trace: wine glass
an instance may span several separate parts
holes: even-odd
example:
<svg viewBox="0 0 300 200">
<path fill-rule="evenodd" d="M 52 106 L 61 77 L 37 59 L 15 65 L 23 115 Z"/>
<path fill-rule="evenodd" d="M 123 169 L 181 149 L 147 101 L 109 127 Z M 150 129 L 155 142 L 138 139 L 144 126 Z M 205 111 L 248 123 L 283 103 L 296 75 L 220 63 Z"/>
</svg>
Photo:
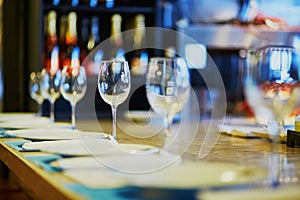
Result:
<svg viewBox="0 0 300 200">
<path fill-rule="evenodd" d="M 42 116 L 42 104 L 44 100 L 44 97 L 42 96 L 40 84 L 41 80 L 41 73 L 39 72 L 31 72 L 29 78 L 29 90 L 31 98 L 37 102 L 38 104 L 38 111 L 37 115 L 40 116 Z"/>
<path fill-rule="evenodd" d="M 252 109 L 258 122 L 266 125 L 266 129 L 272 141 L 271 147 L 273 153 L 269 159 L 278 161 L 278 154 L 277 154 L 280 143 L 280 136 L 286 135 L 284 128 L 284 117 L 290 114 L 296 107 L 299 103 L 300 97 L 300 70 L 299 65 L 296 61 L 297 56 L 294 48 L 283 46 L 269 46 L 258 49 L 249 50 L 247 54 L 245 66 L 245 78 L 244 89 L 246 100 Z M 272 184 L 278 184 L 279 163 L 275 162 L 272 162 L 271 177 Z"/>
<path fill-rule="evenodd" d="M 185 59 L 178 57 L 172 58 L 158 57 L 154 57 L 150 59 L 148 71 L 146 77 L 146 92 L 147 98 L 150 104 L 152 109 L 158 114 L 164 118 L 165 134 L 167 136 L 171 136 L 171 126 L 174 116 L 181 111 L 187 102 L 189 95 L 190 91 L 189 74 L 188 68 Z"/>
<path fill-rule="evenodd" d="M 82 99 L 85 94 L 87 86 L 87 78 L 85 68 L 82 66 L 75 66 L 77 67 L 69 66 L 65 66 L 62 71 L 62 76 L 61 80 L 60 91 L 63 97 L 70 102 L 71 108 L 71 113 L 72 129 L 74 130 L 76 129 L 75 118 L 75 110 L 77 102 Z"/>
<path fill-rule="evenodd" d="M 50 101 L 50 117 L 51 121 L 55 122 L 54 115 L 54 106 L 55 102 L 60 96 L 60 92 L 61 74 L 61 70 L 59 69 L 53 70 L 49 70 L 43 69 L 41 73 L 42 77 L 41 82 L 41 88 L 42 94 L 44 98 Z"/>
<path fill-rule="evenodd" d="M 98 76 L 98 89 L 101 97 L 106 103 L 111 105 L 112 111 L 113 122 L 112 131 L 112 140 L 116 142 L 116 114 L 117 106 L 125 101 L 129 94 L 131 85 L 130 78 L 130 72 L 128 62 L 124 60 L 110 60 L 106 61 L 100 61 L 100 70 Z"/>
<path fill-rule="evenodd" d="M 262 123 L 266 124 L 268 132 L 271 137 L 283 134 L 284 117 L 291 113 L 299 103 L 300 98 L 300 88 L 299 86 L 300 72 L 298 64 L 294 61 L 296 56 L 294 48 L 282 46 L 269 46 L 254 50 L 249 50 L 246 60 L 245 81 L 245 85 L 244 90 L 246 99 L 253 111 L 258 121 Z M 276 137 L 272 138 L 276 140 Z"/>
</svg>

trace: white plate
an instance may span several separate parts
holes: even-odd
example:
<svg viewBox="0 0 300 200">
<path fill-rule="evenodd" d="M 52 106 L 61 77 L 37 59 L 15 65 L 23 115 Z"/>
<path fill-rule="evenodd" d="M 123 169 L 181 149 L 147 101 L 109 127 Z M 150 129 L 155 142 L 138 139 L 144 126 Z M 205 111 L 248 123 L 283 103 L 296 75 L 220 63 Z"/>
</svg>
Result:
<svg viewBox="0 0 300 200">
<path fill-rule="evenodd" d="M 115 171 L 125 172 L 130 173 L 145 173 L 149 172 L 156 171 L 169 166 L 175 163 L 180 163 L 181 159 L 179 155 L 175 155 L 165 151 L 160 151 L 159 153 L 145 154 L 116 153 L 116 154 L 109 153 L 95 156 L 66 158 L 55 161 L 57 165 L 61 167 L 65 170 L 82 169 L 94 169 L 109 168 Z"/>
<path fill-rule="evenodd" d="M 10 136 L 17 137 L 34 140 L 67 140 L 79 138 L 84 137 L 88 137 L 101 138 L 106 137 L 108 136 L 104 133 L 86 132 L 85 132 L 77 130 L 73 130 L 69 128 L 36 128 L 32 129 L 13 130 L 9 130 L 4 133 Z"/>
<path fill-rule="evenodd" d="M 50 164 L 63 168 L 63 173 L 70 178 L 88 187 L 93 188 L 112 188 L 128 186 L 133 184 L 135 177 L 141 175 L 141 176 L 145 173 L 159 170 L 173 164 L 179 164 L 181 160 L 180 156 L 176 155 L 163 151 L 159 152 L 161 153 L 142 155 L 133 154 L 111 155 L 106 155 L 91 157 L 81 157 L 63 158 L 53 162 Z M 125 171 L 126 173 L 122 173 Z"/>
<path fill-rule="evenodd" d="M 231 186 L 235 186 L 254 183 L 257 181 L 267 180 L 268 174 L 266 169 L 259 168 L 240 165 L 220 163 L 196 162 L 177 162 L 173 165 L 162 167 L 174 155 L 166 153 L 166 155 L 161 157 L 157 154 L 146 156 L 140 158 L 136 157 L 120 156 L 114 156 L 102 157 L 98 160 L 93 157 L 79 158 L 81 157 L 74 158 L 60 159 L 56 164 L 64 168 L 64 173 L 71 178 L 78 181 L 80 183 L 92 188 L 98 188 L 111 186 L 112 187 L 125 186 L 123 185 L 135 186 L 143 188 L 170 189 L 200 189 L 219 188 Z M 112 165 L 113 164 L 117 163 L 121 169 L 131 169 L 130 173 L 122 173 L 122 171 L 115 167 L 111 170 L 102 166 L 102 162 L 104 163 L 110 160 Z M 146 172 L 151 170 L 151 173 L 137 173 L 140 172 Z M 110 183 L 111 178 L 117 182 Z"/>
<path fill-rule="evenodd" d="M 104 139 L 97 139 L 89 137 L 81 137 L 80 139 L 66 140 L 37 142 L 27 143 L 23 145 L 23 148 L 27 150 L 38 150 L 46 152 L 69 156 L 91 156 L 100 155 L 133 154 L 140 154 L 153 153 L 158 151 L 159 149 L 155 147 L 147 145 L 131 144 L 113 144 L 110 140 Z"/>
<path fill-rule="evenodd" d="M 156 120 L 158 119 L 162 119 L 162 117 L 161 117 L 154 112 L 152 111 L 136 110 L 127 112 L 124 114 L 125 118 L 135 120 L 133 121 L 142 122 L 146 122 L 156 119 Z"/>
<path fill-rule="evenodd" d="M 31 113 L 15 112 L 3 112 L 5 113 L 0 113 L 0 122 L 15 121 L 20 121 L 30 119 L 44 118 L 45 117 L 40 117 L 35 113 Z"/>
<path fill-rule="evenodd" d="M 59 128 L 71 128 L 71 124 L 70 123 L 60 122 L 54 122 L 54 123 L 47 118 L 26 118 L 22 120 L 0 122 L 0 127 L 5 128 L 23 129 L 38 128 L 50 128 L 54 127 Z"/>
<path fill-rule="evenodd" d="M 125 118 L 131 120 L 138 122 L 148 122 L 152 121 L 157 122 L 161 122 L 163 121 L 163 117 L 154 112 L 155 111 L 149 110 L 130 110 L 132 111 L 125 112 L 124 115 Z M 180 121 L 180 117 L 181 117 L 180 113 L 173 117 L 173 122 L 175 122 Z"/>
<path fill-rule="evenodd" d="M 136 177 L 132 180 L 134 185 L 141 187 L 156 188 L 181 189 L 196 189 L 203 188 L 220 187 L 229 186 L 252 183 L 256 181 L 266 180 L 268 176 L 267 169 L 258 168 L 232 164 L 218 163 L 200 162 L 183 162 L 182 164 L 169 167 L 156 173 L 146 174 L 141 175 L 143 176 Z"/>
</svg>

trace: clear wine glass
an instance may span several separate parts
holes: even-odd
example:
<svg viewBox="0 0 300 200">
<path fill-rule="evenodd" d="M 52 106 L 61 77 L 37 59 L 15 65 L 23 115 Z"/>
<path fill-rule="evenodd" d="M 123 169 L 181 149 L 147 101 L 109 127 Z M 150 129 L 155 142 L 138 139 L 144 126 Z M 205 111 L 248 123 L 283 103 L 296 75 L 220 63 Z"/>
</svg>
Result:
<svg viewBox="0 0 300 200">
<path fill-rule="evenodd" d="M 131 85 L 130 79 L 130 72 L 128 62 L 123 60 L 110 60 L 108 61 L 100 61 L 100 70 L 98 76 L 98 88 L 100 95 L 105 102 L 111 105 L 112 111 L 113 122 L 112 131 L 112 140 L 117 141 L 116 134 L 116 114 L 117 106 L 125 101 L 129 94 Z"/>
<path fill-rule="evenodd" d="M 245 66 L 245 74 L 244 91 L 246 100 L 252 109 L 258 122 L 266 124 L 266 130 L 272 140 L 271 148 L 273 153 L 270 159 L 278 158 L 279 145 L 281 136 L 287 135 L 285 130 L 284 132 L 284 117 L 290 114 L 296 107 L 299 103 L 300 97 L 300 71 L 299 64 L 296 60 L 297 56 L 294 48 L 283 46 L 268 46 L 259 49 L 249 50 L 247 56 Z M 272 177 L 272 184 L 278 184 L 278 177 L 279 163 L 272 163 L 273 171 L 271 175 Z"/>
<path fill-rule="evenodd" d="M 42 94 L 44 98 L 45 99 L 49 100 L 50 104 L 50 117 L 51 121 L 55 121 L 54 116 L 54 106 L 55 102 L 60 96 L 60 92 L 61 74 L 61 70 L 59 69 L 53 70 L 49 70 L 43 69 L 41 73 L 42 77 L 41 84 L 41 88 Z"/>
<path fill-rule="evenodd" d="M 37 115 L 40 116 L 42 116 L 42 104 L 44 100 L 44 97 L 42 95 L 40 81 L 41 83 L 41 73 L 39 72 L 31 72 L 29 78 L 29 90 L 31 98 L 37 102 L 38 106 L 38 111 Z"/>
<path fill-rule="evenodd" d="M 158 114 L 164 118 L 165 132 L 166 136 L 171 136 L 171 126 L 174 116 L 182 110 L 188 100 L 190 91 L 189 74 L 188 68 L 185 59 L 179 57 L 173 58 L 158 57 L 154 57 L 150 59 L 149 66 L 146 78 L 146 92 L 147 98 L 150 104 L 152 109 Z"/>
<path fill-rule="evenodd" d="M 65 66 L 62 71 L 62 76 L 61 80 L 60 91 L 63 97 L 70 102 L 71 108 L 71 113 L 72 129 L 74 130 L 76 129 L 75 116 L 75 111 L 77 102 L 82 99 L 85 94 L 87 86 L 87 78 L 85 68 L 82 66 L 78 66 L 74 67 L 70 66 Z"/>
<path fill-rule="evenodd" d="M 291 113 L 299 103 L 300 97 L 300 81 L 299 83 L 300 75 L 299 64 L 295 60 L 295 51 L 292 47 L 278 46 L 268 46 L 266 47 L 249 51 L 246 59 L 245 82 L 245 88 L 244 86 L 245 96 L 247 101 L 251 107 L 258 121 L 266 124 L 268 132 L 271 136 L 277 136 L 281 134 L 285 134 L 283 131 L 284 117 Z"/>
</svg>

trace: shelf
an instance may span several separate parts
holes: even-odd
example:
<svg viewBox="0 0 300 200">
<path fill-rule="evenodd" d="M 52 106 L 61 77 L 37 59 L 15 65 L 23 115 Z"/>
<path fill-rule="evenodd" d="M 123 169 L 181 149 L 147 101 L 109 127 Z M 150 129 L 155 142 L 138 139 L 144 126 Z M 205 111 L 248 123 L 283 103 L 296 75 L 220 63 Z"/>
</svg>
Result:
<svg viewBox="0 0 300 200">
<path fill-rule="evenodd" d="M 89 12 L 116 13 L 116 12 L 121 13 L 125 12 L 128 13 L 153 13 L 156 11 L 155 8 L 151 7 L 130 6 L 118 6 L 110 8 L 102 7 L 104 6 L 91 7 L 87 5 L 81 5 L 72 7 L 68 5 L 63 5 L 57 6 L 46 4 L 45 6 L 44 4 L 44 9 L 49 11 L 50 10 L 56 10 L 61 12 L 70 11 L 70 10 L 78 12 Z"/>
<path fill-rule="evenodd" d="M 242 26 L 238 25 L 227 24 L 223 25 L 211 24 L 198 24 L 180 28 L 179 26 L 178 30 L 186 36 L 180 40 L 180 46 L 186 43 L 186 38 L 190 37 L 189 39 L 195 40 L 198 43 L 205 44 L 208 48 L 217 49 L 248 49 L 254 47 L 258 47 L 272 44 L 273 45 L 285 44 L 286 45 L 292 45 L 293 39 L 295 32 L 289 29 L 282 29 L 277 30 L 271 29 L 265 26 L 253 25 Z"/>
</svg>

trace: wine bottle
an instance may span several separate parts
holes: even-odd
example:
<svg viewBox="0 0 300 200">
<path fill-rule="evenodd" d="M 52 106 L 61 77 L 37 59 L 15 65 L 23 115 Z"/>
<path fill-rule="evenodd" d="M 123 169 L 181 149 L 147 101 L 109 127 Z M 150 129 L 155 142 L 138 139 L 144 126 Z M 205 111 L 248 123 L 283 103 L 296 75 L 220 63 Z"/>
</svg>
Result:
<svg viewBox="0 0 300 200">
<path fill-rule="evenodd" d="M 65 47 L 62 52 L 63 56 L 62 57 L 62 67 L 67 66 L 69 66 L 75 63 L 80 63 L 80 49 L 78 46 L 77 41 L 78 43 L 77 26 L 77 16 L 76 12 L 71 12 L 68 14 L 67 23 L 67 27 L 65 35 L 65 43 L 64 47 Z M 77 55 L 78 52 L 78 58 L 72 57 L 72 53 L 73 55 Z M 77 53 L 73 53 L 73 50 L 77 51 L 75 52 Z"/>
<path fill-rule="evenodd" d="M 124 53 L 125 53 L 123 45 L 123 38 L 121 32 L 121 27 L 122 19 L 121 15 L 117 14 L 114 14 L 111 18 L 111 33 L 110 37 L 111 49 L 110 58 L 113 59 L 121 60 L 125 60 L 125 56 Z"/>
<path fill-rule="evenodd" d="M 55 11 L 50 11 L 47 15 L 46 27 L 45 31 L 46 31 L 45 45 L 44 56 L 44 68 L 49 71 L 52 69 L 53 70 L 57 70 L 58 67 L 59 69 L 59 66 L 58 61 L 59 63 L 58 54 L 59 48 L 58 44 L 56 27 L 57 15 Z M 55 67 L 54 65 L 55 63 Z"/>
<path fill-rule="evenodd" d="M 97 16 L 93 16 L 91 19 L 90 30 L 90 34 L 87 44 L 87 50 L 90 52 L 98 43 L 99 45 L 100 40 L 99 23 L 99 18 Z"/>
<path fill-rule="evenodd" d="M 87 51 L 90 52 L 94 49 L 93 54 L 90 56 L 91 60 L 89 60 L 87 67 L 87 74 L 92 74 L 97 75 L 99 71 L 100 62 L 103 58 L 104 54 L 102 50 L 103 49 L 98 49 L 94 50 L 95 47 L 100 43 L 100 38 L 99 23 L 99 19 L 97 16 L 93 16 L 91 19 L 90 28 L 90 35 L 87 44 Z"/>
<path fill-rule="evenodd" d="M 133 48 L 134 50 L 133 55 L 130 62 L 131 72 L 136 75 L 141 75 L 145 74 L 147 70 L 148 58 L 148 53 L 146 48 L 141 48 L 146 45 L 145 36 L 145 19 L 144 15 L 140 14 L 135 17 L 135 26 L 133 40 Z"/>
<path fill-rule="evenodd" d="M 82 63 L 88 54 L 89 52 L 87 48 L 87 46 L 89 38 L 89 18 L 87 17 L 85 17 L 81 19 L 80 36 L 79 44 L 80 50 L 80 63 Z"/>
</svg>

